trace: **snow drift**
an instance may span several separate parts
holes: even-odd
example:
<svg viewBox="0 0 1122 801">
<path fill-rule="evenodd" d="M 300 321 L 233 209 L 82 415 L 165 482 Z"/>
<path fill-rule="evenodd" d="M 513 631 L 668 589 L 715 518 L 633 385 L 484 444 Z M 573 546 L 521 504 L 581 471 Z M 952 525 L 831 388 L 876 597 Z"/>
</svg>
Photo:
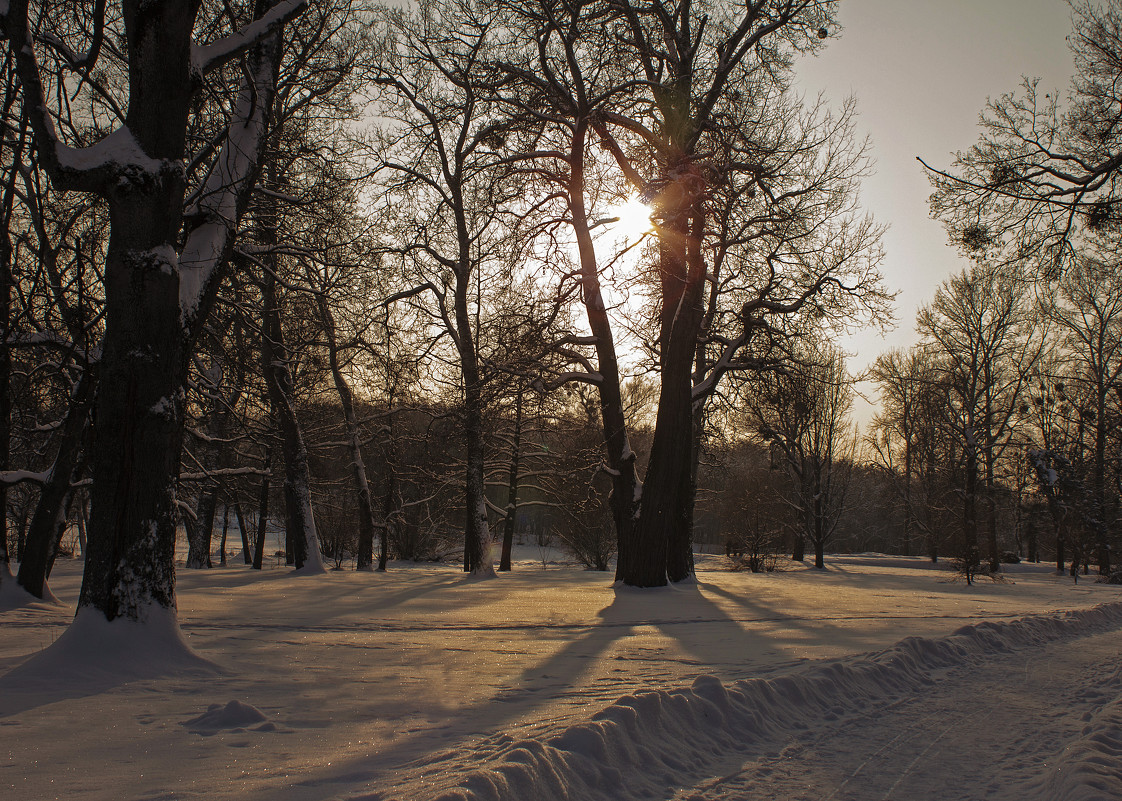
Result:
<svg viewBox="0 0 1122 801">
<path fill-rule="evenodd" d="M 916 693 L 935 682 L 940 672 L 990 660 L 995 652 L 1007 652 L 1122 626 L 1122 603 L 1111 603 L 1084 610 L 967 626 L 944 638 L 911 637 L 886 650 L 820 664 L 801 673 L 737 682 L 727 686 L 713 676 L 699 676 L 689 688 L 651 691 L 623 697 L 591 718 L 547 739 L 525 739 L 508 744 L 482 768 L 470 772 L 456 784 L 433 788 L 437 801 L 560 801 L 570 799 L 666 798 L 719 763 L 817 723 L 855 713 L 898 696 Z M 1122 797 L 1122 697 L 1105 707 L 1085 729 L 1083 738 L 1064 751 L 1052 772 L 1026 787 L 1026 796 L 1073 801 Z M 427 775 L 456 776 L 455 771 L 441 771 L 435 761 L 425 761 Z M 373 798 L 407 798 L 390 792 Z"/>
</svg>

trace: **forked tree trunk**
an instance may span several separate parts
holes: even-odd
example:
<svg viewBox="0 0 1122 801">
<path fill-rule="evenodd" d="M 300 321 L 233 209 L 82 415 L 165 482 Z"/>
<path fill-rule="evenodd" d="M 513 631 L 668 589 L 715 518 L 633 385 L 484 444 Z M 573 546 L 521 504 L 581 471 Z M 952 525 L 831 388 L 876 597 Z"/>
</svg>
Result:
<svg viewBox="0 0 1122 801">
<path fill-rule="evenodd" d="M 56 141 L 30 33 L 26 0 L 2 3 L 10 49 L 15 58 L 30 125 L 34 131 L 40 162 L 60 188 L 95 193 L 107 200 L 111 229 L 104 266 L 105 323 L 96 409 L 90 535 L 78 611 L 95 610 L 106 619 L 148 620 L 153 610 L 174 610 L 175 491 L 183 431 L 184 391 L 192 339 L 210 309 L 221 264 L 254 180 L 259 138 L 271 108 L 280 54 L 279 28 L 262 23 L 255 38 L 243 31 L 234 42 L 219 43 L 202 53 L 194 48 L 193 35 L 199 4 L 185 0 L 122 4 L 124 39 L 120 44 L 128 63 L 128 108 L 121 128 L 79 156 Z M 184 168 L 186 134 L 192 101 L 200 82 L 200 70 L 212 69 L 239 55 L 248 47 L 244 65 L 249 82 L 233 105 L 232 127 L 192 215 L 193 227 L 182 246 L 186 178 Z M 274 19 L 276 26 L 301 6 L 285 2 Z M 273 7 L 267 0 L 257 10 Z"/>
<path fill-rule="evenodd" d="M 694 487 L 692 480 L 693 418 L 692 377 L 693 358 L 702 321 L 705 263 L 699 244 L 705 216 L 693 206 L 688 188 L 682 188 L 679 195 L 687 205 L 670 206 L 661 211 L 668 218 L 660 234 L 660 273 L 662 277 L 661 342 L 661 390 L 636 539 L 639 552 L 632 574 L 623 581 L 634 586 L 657 586 L 686 579 L 693 573 L 691 531 Z"/>
</svg>

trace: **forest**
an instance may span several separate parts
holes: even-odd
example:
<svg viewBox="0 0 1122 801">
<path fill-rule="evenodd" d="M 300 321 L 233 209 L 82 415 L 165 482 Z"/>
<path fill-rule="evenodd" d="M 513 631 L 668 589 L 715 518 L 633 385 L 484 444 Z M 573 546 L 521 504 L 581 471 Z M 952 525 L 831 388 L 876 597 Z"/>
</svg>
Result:
<svg viewBox="0 0 1122 801">
<path fill-rule="evenodd" d="M 978 141 L 949 164 L 928 163 L 932 210 L 966 259 L 914 318 L 919 344 L 884 352 L 867 371 L 851 372 L 837 337 L 859 326 L 893 327 L 893 291 L 881 277 L 883 225 L 863 212 L 859 182 L 873 168 L 852 99 L 835 105 L 792 89 L 796 66 L 840 33 L 833 0 L 642 0 L 427 0 L 383 7 L 358 0 L 157 3 L 0 0 L 3 89 L 0 118 L 0 578 L 42 599 L 57 557 L 79 552 L 85 561 L 79 611 L 143 622 L 154 609 L 174 610 L 176 571 L 207 569 L 235 554 L 256 569 L 279 560 L 299 571 L 387 571 L 390 560 L 450 560 L 479 577 L 510 569 L 514 543 L 552 544 L 634 588 L 680 583 L 693 576 L 695 549 L 726 553 L 736 567 L 765 572 L 785 558 L 826 566 L 826 553 L 882 552 L 954 560 L 967 579 L 999 575 L 1003 562 L 1050 560 L 1073 576 L 1115 573 L 1122 486 L 1122 277 L 1118 272 L 1122 3 L 1073 4 L 1075 79 L 1067 98 L 1041 94 L 1033 80 L 989 102 Z M 852 412 L 859 381 L 880 398 L 875 417 L 860 428 Z M 177 536 L 189 549 L 177 565 Z"/>
</svg>

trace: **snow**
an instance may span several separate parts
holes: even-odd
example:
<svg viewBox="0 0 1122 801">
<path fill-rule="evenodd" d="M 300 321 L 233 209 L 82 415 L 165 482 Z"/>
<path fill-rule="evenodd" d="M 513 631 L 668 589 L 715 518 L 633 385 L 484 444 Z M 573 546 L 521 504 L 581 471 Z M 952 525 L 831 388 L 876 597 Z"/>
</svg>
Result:
<svg viewBox="0 0 1122 801">
<path fill-rule="evenodd" d="M 172 612 L 153 620 L 156 638 L 141 638 L 136 623 L 80 618 L 67 628 L 80 583 L 80 561 L 59 561 L 51 586 L 68 607 L 28 604 L 0 612 L 0 796 L 23 799 L 211 798 L 268 799 L 667 799 L 703 801 L 742 799 L 1112 799 L 1122 797 L 1122 674 L 1117 659 L 1122 617 L 1122 588 L 1058 577 L 1047 566 L 1018 565 L 1012 583 L 967 585 L 921 559 L 867 555 L 827 558 L 828 571 L 793 568 L 773 574 L 729 573 L 720 557 L 698 555 L 696 584 L 649 591 L 612 589 L 611 576 L 549 561 L 533 546 L 516 548 L 514 572 L 475 582 L 451 565 L 391 563 L 389 573 L 330 572 L 311 581 L 280 567 L 256 573 L 232 562 L 228 568 L 178 572 L 181 638 Z"/>
<path fill-rule="evenodd" d="M 27 481 L 39 484 L 45 484 L 50 476 L 51 469 L 37 472 L 25 470 L 4 470 L 0 471 L 0 484 L 16 484 L 22 482 Z"/>
<path fill-rule="evenodd" d="M 93 145 L 83 148 L 74 148 L 58 143 L 58 153 L 60 165 L 65 169 L 80 171 L 115 168 L 131 168 L 137 173 L 155 175 L 164 168 L 165 162 L 147 156 L 126 126 L 121 126 Z"/>
</svg>

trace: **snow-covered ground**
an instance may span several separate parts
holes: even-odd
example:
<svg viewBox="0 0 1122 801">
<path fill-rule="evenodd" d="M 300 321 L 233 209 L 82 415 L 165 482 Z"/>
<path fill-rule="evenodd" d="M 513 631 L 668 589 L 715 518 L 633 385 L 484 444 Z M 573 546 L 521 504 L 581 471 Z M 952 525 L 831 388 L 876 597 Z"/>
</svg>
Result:
<svg viewBox="0 0 1122 801">
<path fill-rule="evenodd" d="M 0 799 L 511 799 L 694 799 L 701 801 L 744 799 L 1041 799 L 1122 800 L 1122 588 L 1057 576 L 1045 567 L 1014 566 L 1010 583 L 967 585 L 918 558 L 832 557 L 826 572 L 796 568 L 772 574 L 731 573 L 720 557 L 701 557 L 696 585 L 645 591 L 612 588 L 609 575 L 543 561 L 537 548 L 526 548 L 511 574 L 475 582 L 448 565 L 392 564 L 388 574 L 341 572 L 299 577 L 280 567 L 257 573 L 240 565 L 179 573 L 179 621 L 195 659 L 173 638 L 132 657 L 134 667 L 123 680 L 110 672 L 114 647 L 104 631 L 68 650 L 80 664 L 33 656 L 68 629 L 80 582 L 80 561 L 60 562 L 50 584 L 59 604 L 19 602 L 7 584 L 0 598 Z"/>
</svg>

